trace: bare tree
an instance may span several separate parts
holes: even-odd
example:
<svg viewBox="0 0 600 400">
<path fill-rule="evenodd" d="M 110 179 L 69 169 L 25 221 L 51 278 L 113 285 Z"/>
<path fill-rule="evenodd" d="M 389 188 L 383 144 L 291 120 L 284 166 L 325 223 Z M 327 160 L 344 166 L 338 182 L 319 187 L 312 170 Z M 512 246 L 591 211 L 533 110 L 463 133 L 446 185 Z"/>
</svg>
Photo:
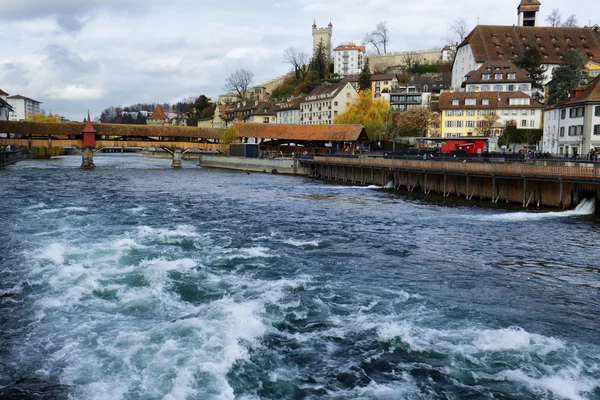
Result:
<svg viewBox="0 0 600 400">
<path fill-rule="evenodd" d="M 564 27 L 577 27 L 577 19 L 575 15 L 573 14 L 569 16 L 562 25 Z"/>
<path fill-rule="evenodd" d="M 455 20 L 452 24 L 448 29 L 450 31 L 450 35 L 444 38 L 446 45 L 454 49 L 452 53 L 452 58 L 453 60 L 456 54 L 456 49 L 464 40 L 466 38 L 470 31 L 466 22 L 463 18 L 458 18 L 460 19 Z"/>
<path fill-rule="evenodd" d="M 307 71 L 307 67 L 309 62 L 309 57 L 306 53 L 299 51 L 295 48 L 290 47 L 284 51 L 284 62 L 292 65 L 294 69 L 296 78 L 301 78 L 303 79 Z"/>
<path fill-rule="evenodd" d="M 405 66 L 408 71 L 414 74 L 418 68 L 419 66 L 423 64 L 423 58 L 420 54 L 416 53 L 408 52 L 404 54 L 402 58 L 402 62 Z"/>
<path fill-rule="evenodd" d="M 557 27 L 561 26 L 562 17 L 561 13 L 559 9 L 553 9 L 546 19 L 546 20 L 551 27 Z"/>
<path fill-rule="evenodd" d="M 376 26 L 375 30 L 366 34 L 363 39 L 363 44 L 367 45 L 368 44 L 373 45 L 377 51 L 377 54 L 381 54 L 383 50 L 383 54 L 387 54 L 387 46 L 390 40 L 389 34 L 389 30 L 387 27 L 387 21 L 380 21 Z"/>
<path fill-rule="evenodd" d="M 254 75 L 250 70 L 240 69 L 231 74 L 225 81 L 224 90 L 236 93 L 239 99 L 245 99 L 247 94 L 248 90 L 252 82 Z"/>
</svg>

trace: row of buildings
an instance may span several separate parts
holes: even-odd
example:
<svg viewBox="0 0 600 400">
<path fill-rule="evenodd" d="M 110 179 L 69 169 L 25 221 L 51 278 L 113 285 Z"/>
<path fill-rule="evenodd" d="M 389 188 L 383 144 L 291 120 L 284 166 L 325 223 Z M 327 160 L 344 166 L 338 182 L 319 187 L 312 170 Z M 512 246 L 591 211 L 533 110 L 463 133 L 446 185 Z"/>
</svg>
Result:
<svg viewBox="0 0 600 400">
<path fill-rule="evenodd" d="M 1 89 L 0 90 L 0 120 L 23 121 L 35 114 L 41 114 L 41 105 L 42 103 L 27 97 L 20 95 L 8 96 L 10 95 Z"/>
</svg>

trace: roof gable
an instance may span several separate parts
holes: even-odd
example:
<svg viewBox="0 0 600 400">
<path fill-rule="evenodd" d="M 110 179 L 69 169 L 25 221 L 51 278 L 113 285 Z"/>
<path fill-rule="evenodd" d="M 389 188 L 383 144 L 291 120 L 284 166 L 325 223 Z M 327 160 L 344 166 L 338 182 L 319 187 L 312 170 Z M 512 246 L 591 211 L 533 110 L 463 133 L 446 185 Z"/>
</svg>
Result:
<svg viewBox="0 0 600 400">
<path fill-rule="evenodd" d="M 168 118 L 164 112 L 161 106 L 158 104 L 155 109 L 153 113 L 147 118 L 150 120 L 168 120 Z"/>
<path fill-rule="evenodd" d="M 467 78 L 463 83 L 463 87 L 469 84 L 473 84 L 480 83 L 484 84 L 505 83 L 513 83 L 534 82 L 527 72 L 517 67 L 511 62 L 501 62 L 486 62 L 478 69 L 474 71 L 470 71 L 466 76 Z M 515 75 L 514 79 L 508 79 L 508 74 L 513 74 Z M 484 74 L 490 74 L 487 80 L 482 79 Z M 496 74 L 502 74 L 501 79 L 496 79 Z"/>
<path fill-rule="evenodd" d="M 587 85 L 585 90 L 580 94 L 562 104 L 572 104 L 591 101 L 597 102 L 600 101 L 600 75 L 594 79 Z"/>
</svg>

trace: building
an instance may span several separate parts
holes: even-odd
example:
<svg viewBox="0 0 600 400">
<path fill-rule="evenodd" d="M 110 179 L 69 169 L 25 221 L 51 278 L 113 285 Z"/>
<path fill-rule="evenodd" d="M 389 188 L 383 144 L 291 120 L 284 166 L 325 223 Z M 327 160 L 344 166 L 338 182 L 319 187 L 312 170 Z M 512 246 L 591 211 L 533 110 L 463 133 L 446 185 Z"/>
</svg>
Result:
<svg viewBox="0 0 600 400">
<path fill-rule="evenodd" d="M 32 115 L 41 113 L 41 109 L 40 107 L 42 103 L 32 99 L 19 95 L 13 96 L 7 96 L 7 101 L 12 109 L 9 113 L 9 120 L 14 121 L 24 121 Z"/>
<path fill-rule="evenodd" d="M 334 74 L 342 76 L 355 75 L 360 74 L 364 66 L 365 52 L 365 46 L 358 46 L 353 43 L 349 43 L 347 44 L 341 44 L 334 49 Z"/>
<path fill-rule="evenodd" d="M 484 63 L 489 62 L 495 63 L 513 61 L 523 56 L 526 50 L 532 47 L 538 47 L 544 56 L 544 66 L 547 70 L 545 84 L 551 79 L 553 69 L 562 64 L 562 53 L 568 50 L 573 49 L 579 52 L 588 60 L 595 60 L 600 59 L 600 35 L 596 34 L 591 28 L 565 27 L 537 27 L 537 21 L 540 4 L 537 0 L 522 0 L 518 8 L 519 26 L 505 26 L 478 25 L 474 29 L 457 48 L 452 71 L 452 87 L 460 88 L 465 80 L 468 73 L 479 69 Z"/>
<path fill-rule="evenodd" d="M 389 102 L 391 107 L 394 112 L 403 112 L 416 107 L 429 107 L 431 100 L 431 93 L 421 91 L 415 86 L 407 85 L 409 86 L 397 86 L 393 87 L 389 95 Z"/>
<path fill-rule="evenodd" d="M 228 94 L 223 94 L 219 96 L 218 104 L 222 105 L 235 103 L 239 100 L 236 94 L 232 93 L 226 93 Z"/>
<path fill-rule="evenodd" d="M 1 88 L 0 90 L 0 121 L 9 119 L 9 113 L 13 110 L 11 106 L 7 101 L 8 93 L 4 92 Z"/>
<path fill-rule="evenodd" d="M 153 113 L 147 117 L 146 122 L 147 125 L 153 125 L 176 126 L 187 126 L 187 119 L 179 114 L 176 110 L 167 110 L 168 113 L 165 113 L 160 105 L 157 105 Z"/>
<path fill-rule="evenodd" d="M 448 73 L 428 73 L 417 77 L 413 77 L 409 82 L 408 85 L 416 87 L 417 90 L 423 92 L 429 92 L 433 95 L 438 95 L 443 92 L 449 90 L 451 87 L 451 73 L 447 72 Z M 392 91 L 395 90 L 392 86 Z"/>
<path fill-rule="evenodd" d="M 344 112 L 346 108 L 357 95 L 357 91 L 351 83 L 343 81 L 337 84 L 327 84 L 318 86 L 307 96 L 301 100 L 300 107 L 300 124 L 333 124 L 335 116 Z"/>
<path fill-rule="evenodd" d="M 542 143 L 543 151 L 564 156 L 579 155 L 585 155 L 592 149 L 600 151 L 600 76 L 597 76 L 584 90 L 577 92 L 567 101 L 544 112 L 544 131 Z"/>
<path fill-rule="evenodd" d="M 437 105 L 440 114 L 441 132 L 441 138 L 455 138 L 475 136 L 481 136 L 486 129 L 486 117 L 495 114 L 498 118 L 496 126 L 490 126 L 487 136 L 496 136 L 502 133 L 498 128 L 506 126 L 509 121 L 515 121 L 518 129 L 541 129 L 543 105 L 524 92 L 495 92 L 446 92 L 441 94 Z"/>
<path fill-rule="evenodd" d="M 312 26 L 313 44 L 313 57 L 319 45 L 321 42 L 324 49 L 324 52 L 328 60 L 331 56 L 332 44 L 332 36 L 333 26 L 331 21 L 326 28 L 318 28 L 315 21 Z"/>
<path fill-rule="evenodd" d="M 469 72 L 466 76 L 466 80 L 462 83 L 462 87 L 468 92 L 486 92 L 490 91 L 505 92 L 513 92 L 520 91 L 532 95 L 532 86 L 534 82 L 527 72 L 516 67 L 512 62 L 504 62 L 485 62 L 478 70 Z"/>
<path fill-rule="evenodd" d="M 373 98 L 380 98 L 382 93 L 390 93 L 391 88 L 398 85 L 398 77 L 394 74 L 390 73 L 388 74 L 374 74 L 371 76 L 372 90 Z M 356 90 L 358 90 L 360 77 L 356 75 L 346 77 L 341 82 L 348 82 L 352 84 Z"/>
<path fill-rule="evenodd" d="M 590 60 L 585 66 L 586 71 L 588 76 L 591 80 L 600 75 L 600 62 L 595 60 Z"/>
<path fill-rule="evenodd" d="M 225 120 L 226 126 L 230 126 L 237 123 L 277 123 L 277 114 L 275 110 L 276 106 L 275 102 L 263 101 L 257 101 L 245 100 L 236 103 L 230 108 L 225 111 Z"/>
<path fill-rule="evenodd" d="M 297 98 L 290 101 L 281 103 L 276 109 L 277 115 L 277 124 L 300 124 L 300 103 L 301 99 Z"/>
</svg>

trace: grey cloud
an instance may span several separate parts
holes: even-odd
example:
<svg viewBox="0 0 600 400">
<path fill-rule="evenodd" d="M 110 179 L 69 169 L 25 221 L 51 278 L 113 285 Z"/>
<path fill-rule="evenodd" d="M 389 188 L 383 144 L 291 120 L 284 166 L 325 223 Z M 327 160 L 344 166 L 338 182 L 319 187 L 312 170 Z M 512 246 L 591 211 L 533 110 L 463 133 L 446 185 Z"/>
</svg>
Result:
<svg viewBox="0 0 600 400">
<path fill-rule="evenodd" d="M 60 15 L 56 17 L 58 25 L 62 28 L 67 31 L 78 32 L 84 27 L 83 23 L 77 18 L 70 15 Z"/>
<path fill-rule="evenodd" d="M 60 76 L 66 81 L 76 81 L 80 78 L 83 78 L 92 74 L 98 71 L 100 67 L 99 63 L 93 60 L 87 61 L 85 60 L 78 54 L 61 45 L 48 45 L 45 50 L 45 52 L 50 63 L 54 65 L 59 72 Z"/>
</svg>

